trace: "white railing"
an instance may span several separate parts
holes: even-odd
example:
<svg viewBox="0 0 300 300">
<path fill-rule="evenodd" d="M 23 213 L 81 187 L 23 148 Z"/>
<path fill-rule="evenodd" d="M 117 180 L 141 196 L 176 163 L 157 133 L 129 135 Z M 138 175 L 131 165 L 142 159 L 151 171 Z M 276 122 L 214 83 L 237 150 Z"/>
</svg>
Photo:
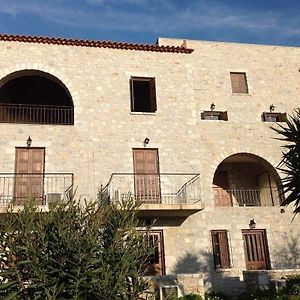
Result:
<svg viewBox="0 0 300 300">
<path fill-rule="evenodd" d="M 7 206 L 10 204 L 23 205 L 30 198 L 36 199 L 37 203 L 41 205 L 45 205 L 51 202 L 61 200 L 72 195 L 73 189 L 73 173 L 43 173 L 39 174 L 35 173 L 0 173 L 0 207 Z"/>
<path fill-rule="evenodd" d="M 215 192 L 215 201 L 222 207 L 222 203 L 227 206 L 229 205 L 236 206 L 272 206 L 280 204 L 280 198 L 276 188 L 265 187 L 267 188 L 255 189 L 237 189 L 225 190 L 221 188 L 214 188 Z"/>
<path fill-rule="evenodd" d="M 113 173 L 108 183 L 103 191 L 109 201 L 116 202 L 123 200 L 129 197 L 133 197 L 136 200 L 146 204 L 192 204 L 201 202 L 200 174 L 184 173 L 139 174 L 125 173 Z"/>
</svg>

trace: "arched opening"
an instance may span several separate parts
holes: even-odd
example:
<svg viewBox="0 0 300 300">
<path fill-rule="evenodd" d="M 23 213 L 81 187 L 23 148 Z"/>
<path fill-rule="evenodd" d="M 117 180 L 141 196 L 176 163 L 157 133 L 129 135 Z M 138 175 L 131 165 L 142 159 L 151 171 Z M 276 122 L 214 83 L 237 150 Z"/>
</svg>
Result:
<svg viewBox="0 0 300 300">
<path fill-rule="evenodd" d="M 48 73 L 36 70 L 24 70 L 11 73 L 0 81 L 0 122 L 5 123 L 53 124 L 68 125 L 74 124 L 74 110 L 72 98 L 67 88 L 59 79 Z"/>
<path fill-rule="evenodd" d="M 279 205 L 281 202 L 280 183 L 280 179 L 278 174 L 272 165 L 262 158 L 252 154 L 244 153 L 239 153 L 228 157 L 220 163 L 215 172 L 213 182 L 213 186 L 215 206 L 270 206 Z"/>
</svg>

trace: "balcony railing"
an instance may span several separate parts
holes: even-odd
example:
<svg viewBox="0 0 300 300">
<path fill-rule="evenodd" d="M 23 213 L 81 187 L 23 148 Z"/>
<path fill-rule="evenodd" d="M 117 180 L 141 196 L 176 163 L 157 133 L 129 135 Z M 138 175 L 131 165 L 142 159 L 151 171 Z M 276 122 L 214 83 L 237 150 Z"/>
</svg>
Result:
<svg viewBox="0 0 300 300">
<path fill-rule="evenodd" d="M 280 198 L 278 193 L 277 188 L 265 187 L 267 188 L 243 190 L 245 189 L 237 189 L 225 190 L 221 188 L 214 188 L 215 200 L 218 200 L 219 206 L 222 206 L 222 203 L 226 203 L 226 206 L 230 205 L 237 206 L 272 206 L 280 204 Z"/>
<path fill-rule="evenodd" d="M 22 205 L 31 198 L 35 199 L 39 205 L 47 205 L 51 202 L 57 201 L 61 201 L 72 195 L 73 189 L 73 173 L 46 173 L 42 174 L 36 173 L 29 174 L 21 173 L 0 173 L 0 207 L 7 206 L 11 204 L 16 205 Z"/>
<path fill-rule="evenodd" d="M 11 123 L 34 124 L 51 124 L 66 125 L 70 125 L 74 124 L 74 111 L 73 107 L 67 106 L 36 105 L 34 104 L 6 104 L 0 103 L 0 123 Z"/>
<path fill-rule="evenodd" d="M 132 197 L 136 200 L 146 204 L 200 204 L 201 200 L 200 179 L 200 174 L 184 173 L 171 173 L 149 174 L 116 173 L 113 173 L 108 183 L 103 191 L 106 195 L 108 200 L 116 203 L 121 200 L 128 199 L 128 197 Z"/>
</svg>

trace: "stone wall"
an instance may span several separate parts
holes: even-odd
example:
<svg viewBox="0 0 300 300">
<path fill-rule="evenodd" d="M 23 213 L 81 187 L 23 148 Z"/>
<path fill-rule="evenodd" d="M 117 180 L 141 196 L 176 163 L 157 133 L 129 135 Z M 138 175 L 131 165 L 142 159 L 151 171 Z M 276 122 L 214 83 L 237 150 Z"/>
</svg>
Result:
<svg viewBox="0 0 300 300">
<path fill-rule="evenodd" d="M 96 48 L 1 41 L 0 46 L 0 79 L 13 72 L 28 69 L 35 69 L 50 73 L 60 79 L 70 91 L 75 106 L 75 122 L 74 126 L 13 124 L 0 124 L 2 142 L 0 146 L 0 172 L 15 172 L 15 146 L 24 146 L 29 135 L 33 141 L 32 146 L 46 147 L 45 172 L 72 172 L 75 176 L 75 184 L 78 188 L 77 197 L 94 199 L 100 184 L 106 184 L 112 172 L 133 172 L 132 148 L 142 148 L 145 137 L 151 139 L 147 148 L 158 148 L 160 173 L 189 172 L 201 174 L 201 191 L 205 209 L 185 219 L 167 217 L 159 219 L 153 227 L 164 230 L 166 274 L 203 274 L 206 289 L 225 290 L 242 289 L 244 285 L 242 273 L 245 269 L 245 258 L 241 230 L 249 228 L 249 221 L 254 218 L 258 229 L 266 229 L 272 268 L 296 268 L 300 263 L 296 254 L 300 252 L 299 218 L 293 219 L 290 207 L 280 214 L 280 207 L 214 207 L 212 184 L 214 174 L 219 164 L 229 156 L 239 153 L 249 153 L 265 160 L 275 168 L 280 161 L 282 143 L 274 139 L 275 134 L 270 128 L 270 124 L 261 121 L 261 115 L 273 103 L 276 111 L 291 114 L 294 108 L 299 106 L 300 79 L 299 66 L 300 48 L 193 41 L 186 41 L 188 47 L 196 50 L 190 54 L 184 54 Z M 157 113 L 130 113 L 130 95 L 129 80 L 131 76 L 155 77 L 157 102 Z M 230 252 L 233 268 L 216 272 L 214 268 L 210 230 L 225 229 L 229 231 Z M 249 94 L 231 94 L 230 72 L 246 72 L 249 90 Z M 209 110 L 212 102 L 216 104 L 216 110 L 228 112 L 229 121 L 210 121 L 200 120 L 202 110 Z M 182 40 L 159 39 L 159 44 L 182 45 Z"/>
</svg>

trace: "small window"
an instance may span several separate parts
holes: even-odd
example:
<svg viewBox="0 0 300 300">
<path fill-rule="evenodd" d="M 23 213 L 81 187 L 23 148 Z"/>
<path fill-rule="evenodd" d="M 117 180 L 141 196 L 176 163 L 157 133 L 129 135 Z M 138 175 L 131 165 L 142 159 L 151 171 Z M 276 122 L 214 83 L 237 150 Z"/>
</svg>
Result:
<svg viewBox="0 0 300 300">
<path fill-rule="evenodd" d="M 156 102 L 155 79 L 156 78 L 136 77 L 131 77 L 130 81 L 131 95 L 131 111 L 134 112 L 144 112 L 153 113 L 157 111 Z"/>
<path fill-rule="evenodd" d="M 285 113 L 269 112 L 264 112 L 262 115 L 262 121 L 265 122 L 285 122 L 287 117 Z"/>
<path fill-rule="evenodd" d="M 248 87 L 247 82 L 246 73 L 242 73 L 232 72 L 230 74 L 232 90 L 232 93 L 236 93 L 247 94 L 248 92 Z"/>
<path fill-rule="evenodd" d="M 203 113 L 202 111 L 201 118 L 203 120 L 219 120 L 228 121 L 228 116 L 227 111 L 222 112 L 220 111 L 204 111 Z"/>
<path fill-rule="evenodd" d="M 215 268 L 218 269 L 226 269 L 231 268 L 230 254 L 229 251 L 228 234 L 227 230 L 213 230 L 212 232 L 211 230 L 212 244 L 213 252 Z"/>
</svg>

